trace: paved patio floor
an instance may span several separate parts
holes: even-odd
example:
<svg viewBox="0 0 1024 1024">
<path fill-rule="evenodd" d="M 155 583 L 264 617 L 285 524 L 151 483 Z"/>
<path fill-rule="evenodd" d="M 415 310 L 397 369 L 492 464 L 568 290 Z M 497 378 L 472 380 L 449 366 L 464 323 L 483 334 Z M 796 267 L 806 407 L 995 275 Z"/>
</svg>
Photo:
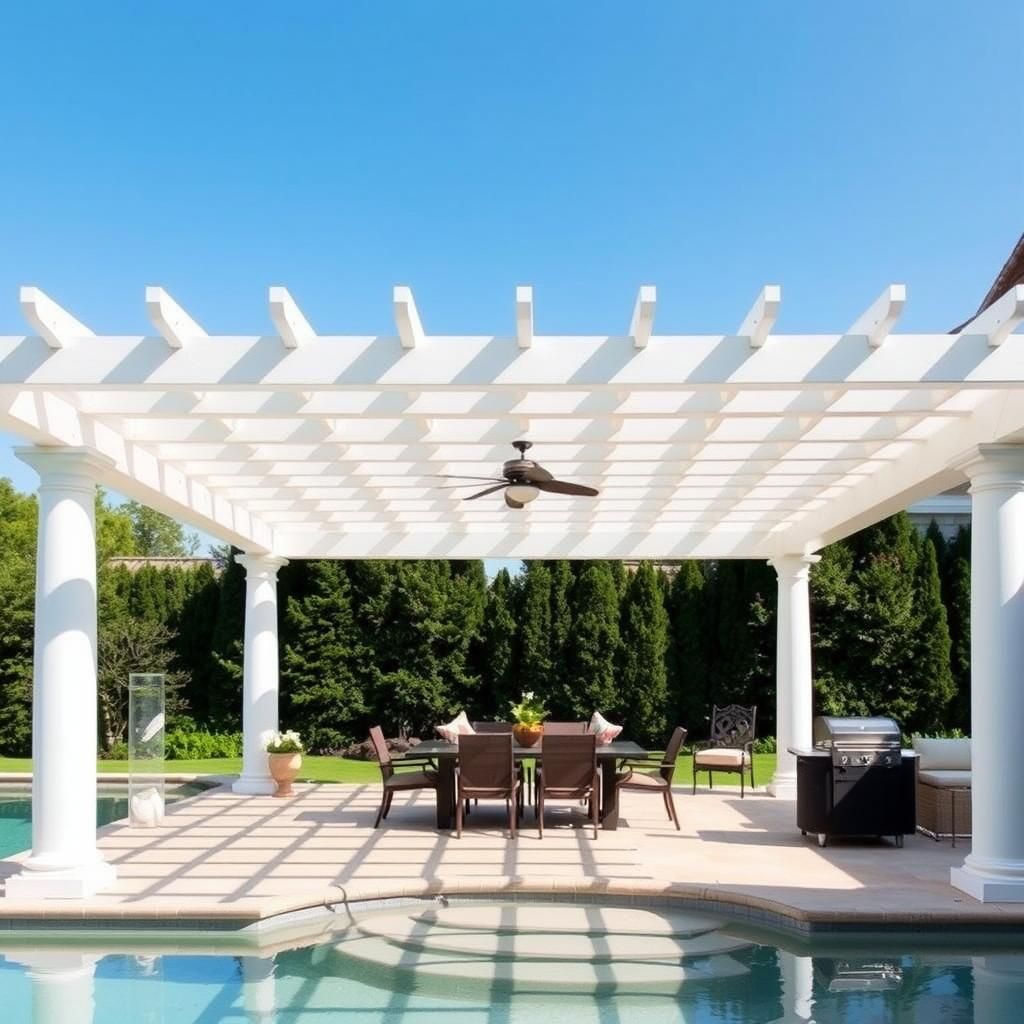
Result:
<svg viewBox="0 0 1024 1024">
<path fill-rule="evenodd" d="M 219 917 L 240 924 L 337 901 L 444 892 L 605 892 L 622 896 L 678 896 L 784 913 L 800 922 L 922 923 L 1024 922 L 1024 905 L 980 904 L 949 886 L 949 867 L 961 863 L 970 846 L 909 836 L 901 850 L 890 840 L 838 840 L 824 850 L 795 827 L 795 804 L 757 794 L 741 799 L 737 790 L 676 791 L 682 832 L 667 821 L 660 798 L 625 792 L 620 829 L 592 839 L 580 807 L 554 805 L 541 840 L 529 809 L 519 839 L 510 842 L 503 827 L 503 804 L 481 805 L 471 813 L 463 839 L 434 830 L 432 794 L 397 795 L 389 818 L 378 831 L 372 828 L 380 792 L 378 785 L 305 784 L 289 799 L 236 796 L 225 787 L 169 807 L 163 827 L 140 830 L 116 823 L 101 830 L 99 847 L 119 871 L 115 889 L 87 901 L 0 901 L 0 920 L 43 918 L 199 922 Z M 17 872 L 19 857 L 0 863 L 0 878 Z"/>
</svg>

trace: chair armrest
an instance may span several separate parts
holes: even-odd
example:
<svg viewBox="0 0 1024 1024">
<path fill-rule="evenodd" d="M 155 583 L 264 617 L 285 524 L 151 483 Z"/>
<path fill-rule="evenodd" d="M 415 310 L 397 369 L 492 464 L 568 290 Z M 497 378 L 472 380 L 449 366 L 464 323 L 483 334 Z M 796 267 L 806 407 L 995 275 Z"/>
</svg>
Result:
<svg viewBox="0 0 1024 1024">
<path fill-rule="evenodd" d="M 669 767 L 673 766 L 673 762 L 667 762 L 658 758 L 628 758 L 620 761 L 620 767 L 625 768 L 656 768 Z"/>
<path fill-rule="evenodd" d="M 438 767 L 434 759 L 424 756 L 422 757 L 404 757 L 392 760 L 392 766 L 396 771 L 403 767 L 418 769 L 424 766 L 437 770 Z"/>
</svg>

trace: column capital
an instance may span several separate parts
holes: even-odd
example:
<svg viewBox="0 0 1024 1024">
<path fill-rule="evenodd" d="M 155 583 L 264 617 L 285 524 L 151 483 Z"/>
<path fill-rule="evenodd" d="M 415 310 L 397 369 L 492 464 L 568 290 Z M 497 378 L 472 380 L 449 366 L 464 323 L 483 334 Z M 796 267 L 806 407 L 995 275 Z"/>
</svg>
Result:
<svg viewBox="0 0 1024 1024">
<path fill-rule="evenodd" d="M 39 473 L 42 486 L 54 485 L 71 486 L 94 486 L 104 471 L 114 468 L 113 460 L 87 447 L 70 447 L 25 446 L 14 448 L 14 454 Z"/>
<path fill-rule="evenodd" d="M 968 477 L 971 482 L 970 493 L 993 487 L 1024 487 L 1024 444 L 1008 444 L 981 444 L 964 455 L 953 465 Z"/>
<path fill-rule="evenodd" d="M 235 556 L 235 561 L 246 569 L 246 579 L 254 579 L 275 580 L 279 569 L 288 564 L 288 559 L 270 554 L 243 554 Z"/>
<path fill-rule="evenodd" d="M 780 581 L 786 579 L 794 580 L 807 579 L 812 565 L 820 561 L 821 556 L 816 554 L 789 554 L 772 557 L 768 560 L 768 564 L 774 568 Z"/>
</svg>

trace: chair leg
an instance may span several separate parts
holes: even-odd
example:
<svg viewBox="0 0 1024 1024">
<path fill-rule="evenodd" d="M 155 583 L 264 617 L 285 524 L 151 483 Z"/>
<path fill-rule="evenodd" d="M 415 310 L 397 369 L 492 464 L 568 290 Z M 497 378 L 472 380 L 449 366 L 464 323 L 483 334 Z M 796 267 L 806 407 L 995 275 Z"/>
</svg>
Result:
<svg viewBox="0 0 1024 1024">
<path fill-rule="evenodd" d="M 461 839 L 462 834 L 464 803 L 467 808 L 470 801 L 466 800 L 465 802 L 461 799 L 457 797 L 455 815 L 456 819 L 456 828 L 457 838 Z"/>
<path fill-rule="evenodd" d="M 709 782 L 709 790 L 713 790 L 713 772 L 709 770 L 708 772 Z"/>
<path fill-rule="evenodd" d="M 515 840 L 517 835 L 516 831 L 517 807 L 518 800 L 516 796 L 507 800 L 508 815 L 509 821 L 510 835 L 511 839 Z"/>
<path fill-rule="evenodd" d="M 385 806 L 388 800 L 388 791 L 385 789 L 382 794 L 381 802 L 374 825 L 374 829 L 378 828 L 385 813 Z"/>
<path fill-rule="evenodd" d="M 537 801 L 535 809 L 538 822 L 539 837 L 543 839 L 544 811 L 544 792 L 542 786 L 537 789 Z"/>
<path fill-rule="evenodd" d="M 674 802 L 674 798 L 670 786 L 665 789 L 665 801 L 669 814 L 670 818 L 673 822 L 677 831 L 681 830 Z"/>
<path fill-rule="evenodd" d="M 392 803 L 393 795 L 394 795 L 392 791 L 388 791 L 384 802 L 383 815 L 384 819 L 386 819 L 390 811 Z"/>
<path fill-rule="evenodd" d="M 596 841 L 598 837 L 599 823 L 599 810 L 597 801 L 592 791 L 590 802 L 590 813 L 593 829 L 593 839 Z"/>
<path fill-rule="evenodd" d="M 692 795 L 695 795 L 698 768 L 697 767 L 695 759 L 694 758 L 692 785 Z"/>
<path fill-rule="evenodd" d="M 745 774 L 741 768 L 740 772 L 741 784 L 741 799 L 744 798 L 745 792 Z"/>
</svg>

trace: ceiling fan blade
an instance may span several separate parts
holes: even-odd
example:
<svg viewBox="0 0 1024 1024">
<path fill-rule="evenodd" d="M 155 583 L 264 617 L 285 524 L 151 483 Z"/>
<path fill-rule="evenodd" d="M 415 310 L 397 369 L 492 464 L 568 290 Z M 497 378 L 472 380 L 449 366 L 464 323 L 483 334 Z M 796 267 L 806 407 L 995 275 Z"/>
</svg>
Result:
<svg viewBox="0 0 1024 1024">
<path fill-rule="evenodd" d="M 542 481 L 549 481 L 554 479 L 551 473 L 539 465 L 535 464 L 523 472 L 524 477 L 532 483 L 536 483 Z"/>
<path fill-rule="evenodd" d="M 451 485 L 436 485 L 431 489 L 435 490 L 458 489 L 466 488 L 472 486 L 478 486 L 478 482 L 474 481 L 468 481 L 464 483 Z M 495 484 L 501 483 L 507 485 L 508 481 L 493 478 L 486 482 L 489 482 Z"/>
<path fill-rule="evenodd" d="M 519 502 L 511 498 L 506 489 L 504 497 L 507 506 L 512 509 L 521 509 L 524 507 L 524 503 Z"/>
<path fill-rule="evenodd" d="M 464 497 L 462 500 L 466 501 L 476 499 L 491 494 L 508 486 L 507 482 L 503 481 L 502 483 L 496 485 L 478 492 L 472 495 Z"/>
<path fill-rule="evenodd" d="M 581 496 L 598 496 L 599 490 L 582 485 L 552 479 L 553 480 L 536 480 L 532 483 L 540 490 L 545 492 Z"/>
<path fill-rule="evenodd" d="M 475 476 L 450 475 L 432 474 L 427 474 L 427 478 L 466 480 L 473 481 L 496 482 L 505 482 L 503 478 Z"/>
</svg>

